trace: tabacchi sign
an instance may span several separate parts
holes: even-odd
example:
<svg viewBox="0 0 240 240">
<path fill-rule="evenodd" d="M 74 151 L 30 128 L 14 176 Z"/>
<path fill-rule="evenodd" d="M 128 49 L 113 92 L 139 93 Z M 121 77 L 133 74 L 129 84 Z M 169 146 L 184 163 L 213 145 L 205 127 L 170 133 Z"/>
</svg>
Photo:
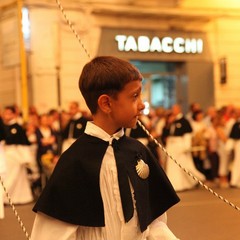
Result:
<svg viewBox="0 0 240 240">
<path fill-rule="evenodd" d="M 115 39 L 117 42 L 119 51 L 123 51 L 127 52 L 131 51 L 138 52 L 149 52 L 172 53 L 186 53 L 199 54 L 203 52 L 203 40 L 199 38 L 188 38 L 178 37 L 174 38 L 166 36 L 167 37 L 160 38 L 156 36 L 152 38 L 150 38 L 147 36 L 140 36 L 138 37 L 122 35 L 117 35 L 116 34 Z"/>
</svg>

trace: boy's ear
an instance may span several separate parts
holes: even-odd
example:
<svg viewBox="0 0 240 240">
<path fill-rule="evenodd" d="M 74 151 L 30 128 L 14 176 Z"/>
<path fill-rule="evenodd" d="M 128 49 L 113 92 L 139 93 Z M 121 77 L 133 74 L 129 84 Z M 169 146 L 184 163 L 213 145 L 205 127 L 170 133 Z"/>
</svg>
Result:
<svg viewBox="0 0 240 240">
<path fill-rule="evenodd" d="M 98 99 L 98 105 L 101 110 L 106 113 L 110 113 L 111 111 L 111 97 L 109 95 L 105 94 L 101 95 Z"/>
</svg>

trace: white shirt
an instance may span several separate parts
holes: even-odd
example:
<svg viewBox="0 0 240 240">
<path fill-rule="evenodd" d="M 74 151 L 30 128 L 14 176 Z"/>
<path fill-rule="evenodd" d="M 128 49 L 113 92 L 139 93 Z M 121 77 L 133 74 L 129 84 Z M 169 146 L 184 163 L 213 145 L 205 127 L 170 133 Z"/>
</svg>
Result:
<svg viewBox="0 0 240 240">
<path fill-rule="evenodd" d="M 122 208 L 117 175 L 117 169 L 112 146 L 109 145 L 103 159 L 100 172 L 100 188 L 104 207 L 105 227 L 88 227 L 70 224 L 50 217 L 42 213 L 37 213 L 34 223 L 32 233 L 31 240 L 108 240 L 172 240 L 177 239 L 169 229 L 166 224 L 167 221 L 166 214 L 164 214 L 154 221 L 152 223 L 143 233 L 140 231 L 135 202 L 134 203 L 134 214 L 132 218 L 129 222 L 125 223 Z M 102 139 L 111 143 L 113 138 L 119 139 L 124 133 L 123 129 L 111 136 L 100 128 L 89 121 L 84 132 L 88 134 Z M 132 195 L 134 192 L 131 185 Z"/>
</svg>

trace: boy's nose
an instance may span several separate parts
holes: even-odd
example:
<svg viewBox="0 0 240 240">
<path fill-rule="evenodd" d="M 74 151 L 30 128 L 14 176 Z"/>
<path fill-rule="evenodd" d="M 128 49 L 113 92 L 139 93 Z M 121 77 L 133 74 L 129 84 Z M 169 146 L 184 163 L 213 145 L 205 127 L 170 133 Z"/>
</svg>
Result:
<svg viewBox="0 0 240 240">
<path fill-rule="evenodd" d="M 143 111 L 145 109 L 145 105 L 141 99 L 140 100 L 139 107 L 140 111 Z"/>
</svg>

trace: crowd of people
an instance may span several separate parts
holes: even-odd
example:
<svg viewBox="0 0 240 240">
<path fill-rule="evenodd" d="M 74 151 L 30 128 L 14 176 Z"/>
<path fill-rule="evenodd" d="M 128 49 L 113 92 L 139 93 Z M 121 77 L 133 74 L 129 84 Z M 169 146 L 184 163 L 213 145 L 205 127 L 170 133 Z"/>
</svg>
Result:
<svg viewBox="0 0 240 240">
<path fill-rule="evenodd" d="M 223 188 L 232 187 L 240 187 L 240 173 L 239 168 L 240 158 L 239 153 L 240 149 L 239 145 L 240 141 L 240 109 L 231 105 L 225 106 L 219 109 L 210 106 L 205 112 L 198 103 L 192 103 L 187 114 L 183 114 L 180 106 L 176 104 L 169 110 L 160 108 L 153 112 L 152 117 L 150 113 L 152 134 L 165 146 L 168 153 L 184 167 L 200 180 L 211 186 L 218 186 Z M 166 162 L 166 157 L 160 155 L 161 162 L 176 191 L 181 191 L 193 188 L 196 182 L 178 167 L 174 162 L 169 159 Z"/>
<path fill-rule="evenodd" d="M 192 103 L 187 114 L 182 113 L 180 105 L 176 104 L 169 109 L 160 108 L 152 109 L 148 115 L 142 115 L 139 120 L 151 134 L 167 151 L 180 164 L 200 180 L 211 186 L 228 187 L 240 187 L 240 108 L 230 105 L 218 109 L 212 106 L 204 111 L 198 103 Z M 15 106 L 7 106 L 1 111 L 0 118 L 0 174 L 3 179 L 9 194 L 13 203 L 21 204 L 30 202 L 37 198 L 48 180 L 60 155 L 84 132 L 87 121 L 91 120 L 91 115 L 81 110 L 78 102 L 70 102 L 68 110 L 59 112 L 55 109 L 40 115 L 35 107 L 30 107 L 27 123 L 23 121 L 20 110 Z M 190 177 L 171 160 L 166 155 L 147 134 L 139 124 L 136 129 L 125 129 L 125 134 L 137 139 L 150 148 L 151 152 L 155 155 L 166 172 L 175 190 L 180 191 L 188 190 L 196 187 L 197 182 Z M 4 218 L 3 203 L 8 203 L 8 199 L 4 195 L 0 186 L 0 218 Z"/>
<path fill-rule="evenodd" d="M 35 107 L 30 107 L 28 119 L 25 123 L 17 106 L 7 106 L 1 111 L 0 124 L 0 173 L 6 188 L 11 198 L 12 203 L 17 204 L 23 204 L 31 202 L 37 199 L 45 185 L 55 166 L 61 153 L 74 141 L 83 133 L 87 122 L 89 119 L 80 111 L 78 102 L 71 102 L 69 105 L 69 110 L 60 114 L 56 109 L 51 109 L 49 112 L 39 115 Z M 3 193 L 2 187 L 0 187 L 0 218 L 4 217 L 3 203 L 8 205 L 8 199 Z"/>
</svg>

